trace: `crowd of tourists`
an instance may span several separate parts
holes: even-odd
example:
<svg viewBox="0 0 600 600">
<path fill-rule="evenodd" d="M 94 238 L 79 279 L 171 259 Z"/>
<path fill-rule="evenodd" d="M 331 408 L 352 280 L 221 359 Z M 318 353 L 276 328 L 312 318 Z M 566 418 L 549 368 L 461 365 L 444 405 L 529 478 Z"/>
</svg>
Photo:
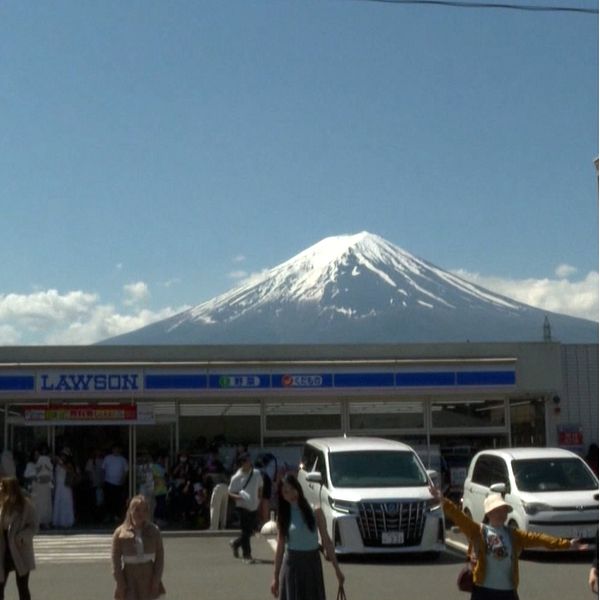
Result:
<svg viewBox="0 0 600 600">
<path fill-rule="evenodd" d="M 136 470 L 130 474 L 130 465 L 119 444 L 115 443 L 109 450 L 95 448 L 86 456 L 76 456 L 69 446 L 63 446 L 53 456 L 45 443 L 36 448 L 27 459 L 15 462 L 10 451 L 5 450 L 0 461 L 0 476 L 16 476 L 36 508 L 41 529 L 70 529 L 74 527 L 102 527 L 121 521 L 125 512 L 129 489 L 129 480 L 133 476 L 133 492 L 146 498 L 151 519 L 164 529 L 168 527 L 192 529 L 222 528 L 238 524 L 239 518 L 227 494 L 227 487 L 238 466 L 240 454 L 247 451 L 247 445 L 234 446 L 218 443 L 181 451 L 171 460 L 166 451 L 151 452 L 144 449 L 138 450 Z M 271 503 L 271 483 L 277 476 L 277 461 L 272 454 L 258 456 L 256 463 L 260 469 L 264 498 L 260 507 L 262 521 L 268 520 Z"/>
</svg>

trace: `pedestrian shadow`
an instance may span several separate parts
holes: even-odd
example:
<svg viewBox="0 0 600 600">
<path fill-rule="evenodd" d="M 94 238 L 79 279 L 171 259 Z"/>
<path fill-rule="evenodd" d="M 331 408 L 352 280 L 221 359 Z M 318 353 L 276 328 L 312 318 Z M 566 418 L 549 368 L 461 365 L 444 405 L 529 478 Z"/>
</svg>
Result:
<svg viewBox="0 0 600 600">
<path fill-rule="evenodd" d="M 337 555 L 338 562 L 350 564 L 381 565 L 390 565 L 397 566 L 403 564 L 429 566 L 459 564 L 465 562 L 465 558 L 458 555 L 452 552 L 442 552 L 438 555 L 434 553 L 414 553 L 380 554 L 352 555 Z"/>
<path fill-rule="evenodd" d="M 592 564 L 594 550 L 586 551 L 553 551 L 549 552 L 530 550 L 522 552 L 520 559 L 528 561 L 542 563 L 557 563 L 580 564 Z"/>
<path fill-rule="evenodd" d="M 256 558 L 254 559 L 253 560 L 253 564 L 259 564 L 274 565 L 274 559 L 268 559 Z"/>
</svg>

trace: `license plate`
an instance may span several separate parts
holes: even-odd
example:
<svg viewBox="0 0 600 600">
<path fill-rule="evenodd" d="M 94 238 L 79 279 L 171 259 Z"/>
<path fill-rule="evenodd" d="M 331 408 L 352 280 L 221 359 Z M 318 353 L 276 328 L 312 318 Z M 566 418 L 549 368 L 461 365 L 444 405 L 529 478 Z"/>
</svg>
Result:
<svg viewBox="0 0 600 600">
<path fill-rule="evenodd" d="M 404 542 L 404 532 L 382 532 L 382 545 L 403 544 Z"/>
</svg>

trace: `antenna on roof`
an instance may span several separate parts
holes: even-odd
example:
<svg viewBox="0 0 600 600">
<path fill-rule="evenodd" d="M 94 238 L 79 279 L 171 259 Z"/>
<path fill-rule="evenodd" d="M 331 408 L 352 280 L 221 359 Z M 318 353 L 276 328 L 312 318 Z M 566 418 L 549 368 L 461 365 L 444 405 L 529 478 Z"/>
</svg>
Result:
<svg viewBox="0 0 600 600">
<path fill-rule="evenodd" d="M 544 319 L 543 328 L 543 339 L 545 342 L 549 342 L 553 340 L 552 339 L 551 326 L 547 314 Z"/>
</svg>

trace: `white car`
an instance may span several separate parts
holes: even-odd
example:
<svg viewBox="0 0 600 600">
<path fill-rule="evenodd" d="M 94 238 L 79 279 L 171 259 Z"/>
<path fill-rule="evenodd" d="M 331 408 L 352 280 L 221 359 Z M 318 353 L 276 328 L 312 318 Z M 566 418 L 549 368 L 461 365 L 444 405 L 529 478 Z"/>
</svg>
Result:
<svg viewBox="0 0 600 600">
<path fill-rule="evenodd" d="M 378 438 L 338 437 L 307 440 L 297 476 L 309 503 L 323 509 L 329 533 L 334 543 L 336 554 L 399 553 L 417 553 L 426 552 L 437 556 L 444 547 L 444 521 L 440 503 L 432 498 L 428 488 L 435 473 L 426 471 L 420 459 L 410 446 L 399 442 Z"/>
<path fill-rule="evenodd" d="M 487 495 L 494 492 L 502 493 L 506 502 L 513 508 L 508 517 L 508 525 L 524 530 L 568 538 L 581 538 L 588 542 L 594 542 L 598 524 L 598 481 L 593 472 L 579 456 L 565 449 L 553 448 L 509 448 L 480 451 L 471 461 L 464 485 L 462 504 L 463 511 L 477 521 L 482 521 L 484 517 L 483 504 Z"/>
</svg>

